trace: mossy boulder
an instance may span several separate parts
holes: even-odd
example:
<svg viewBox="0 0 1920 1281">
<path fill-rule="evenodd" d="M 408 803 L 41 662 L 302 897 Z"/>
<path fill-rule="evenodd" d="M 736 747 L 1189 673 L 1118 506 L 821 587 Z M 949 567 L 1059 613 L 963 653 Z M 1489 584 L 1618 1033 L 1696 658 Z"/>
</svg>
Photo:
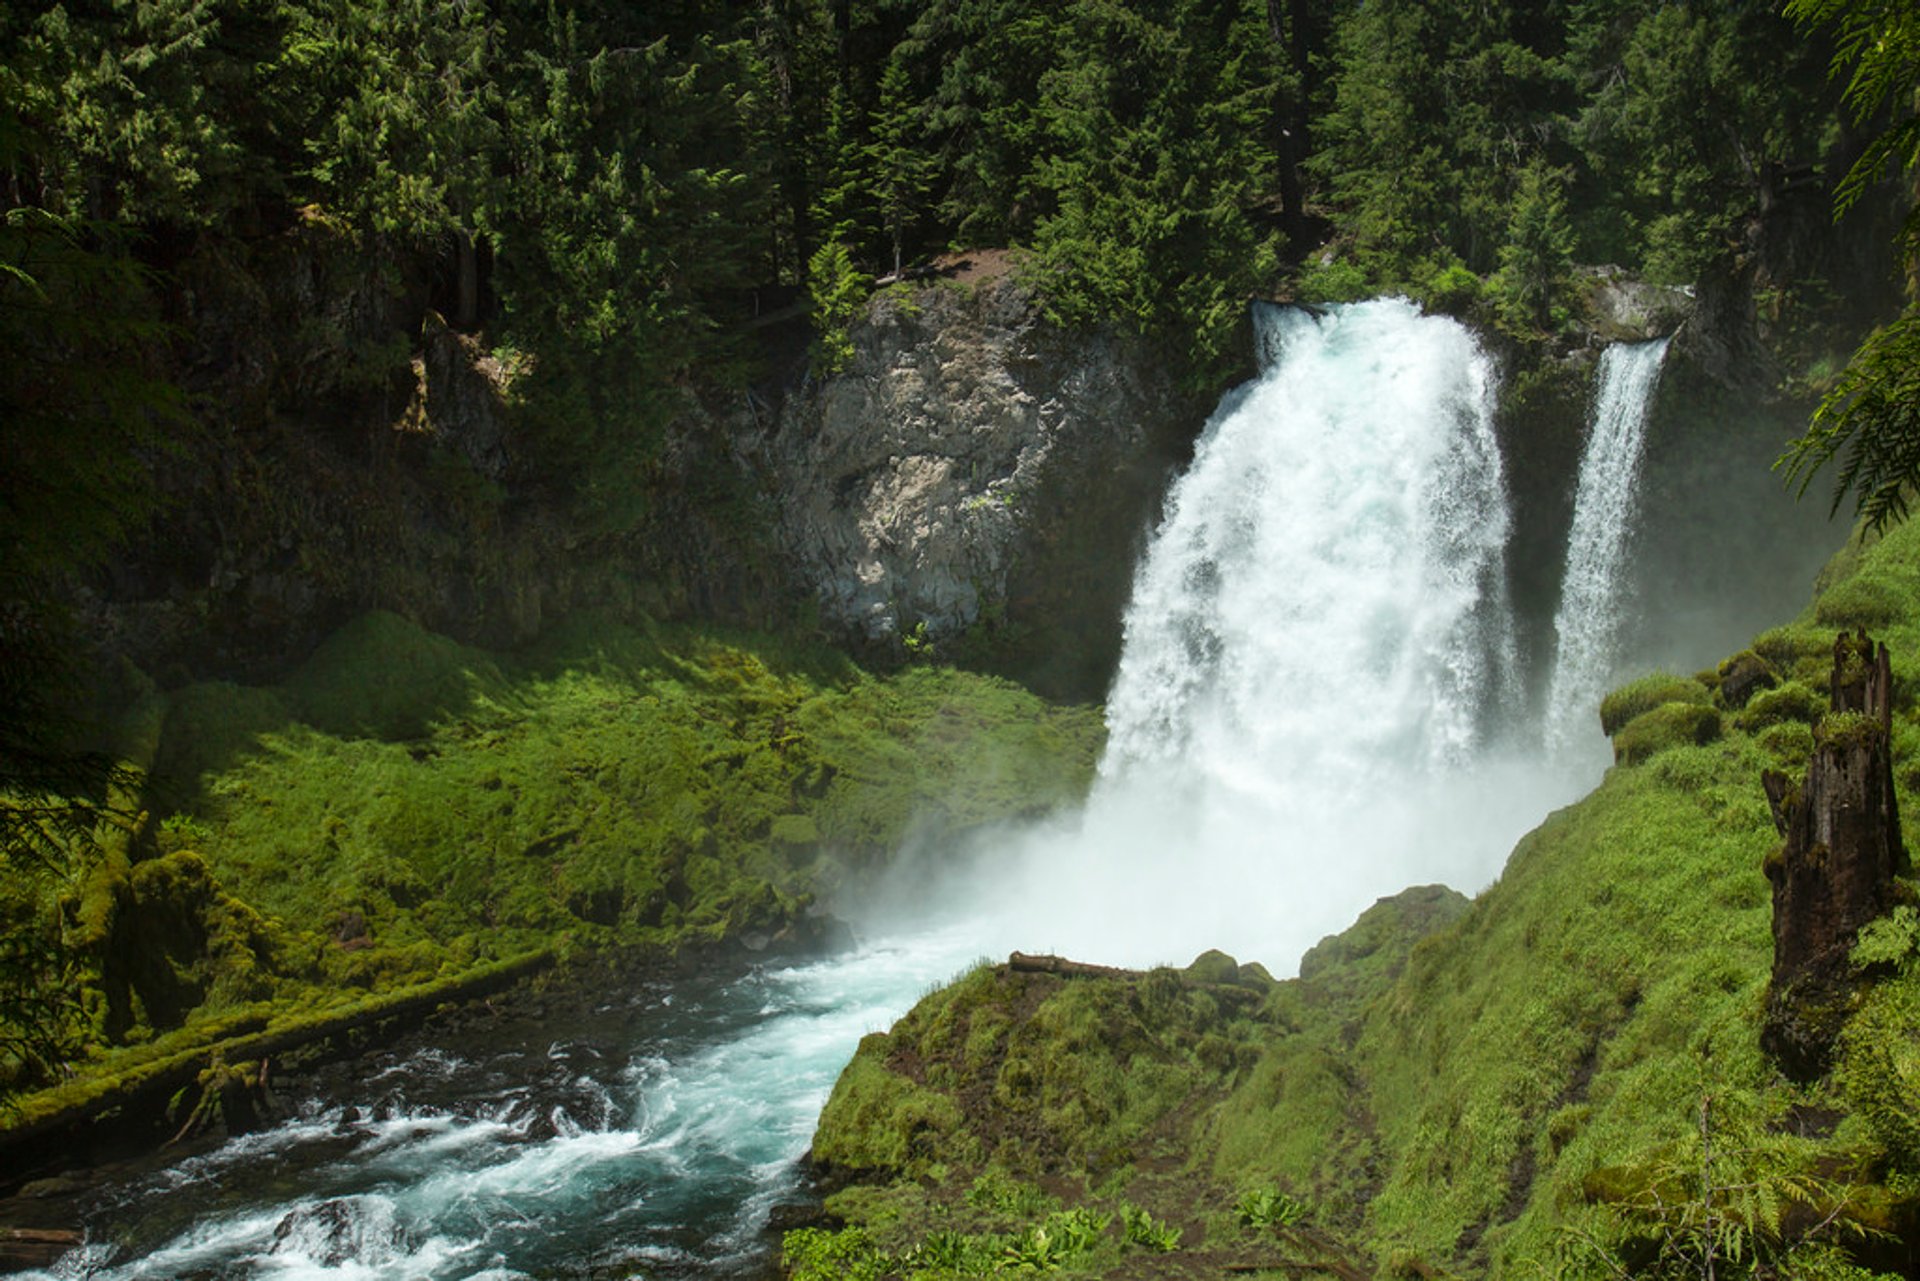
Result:
<svg viewBox="0 0 1920 1281">
<path fill-rule="evenodd" d="M 1613 735 L 1615 763 L 1630 766 L 1640 764 L 1671 748 L 1688 745 L 1699 746 L 1712 742 L 1720 736 L 1722 726 L 1720 713 L 1711 707 L 1699 704 L 1674 702 L 1664 704 L 1635 717 Z"/>
<path fill-rule="evenodd" d="M 1707 705 L 1710 701 L 1710 691 L 1700 680 L 1657 671 L 1610 692 L 1601 702 L 1600 715 L 1603 732 L 1611 738 L 1630 722 L 1647 712 L 1667 704 Z"/>
<path fill-rule="evenodd" d="M 1737 711 L 1745 707 L 1756 694 L 1778 685 L 1778 677 L 1770 663 L 1752 650 L 1746 650 L 1724 661 L 1716 670 L 1715 695 L 1720 705 L 1729 710 Z"/>
<path fill-rule="evenodd" d="M 1415 887 L 1376 901 L 1345 932 L 1323 939 L 1302 957 L 1298 973 L 1304 985 L 1336 1002 L 1354 1008 L 1386 987 L 1398 976 L 1414 946 L 1426 937 L 1457 922 L 1468 911 L 1469 899 L 1444 884 Z"/>
<path fill-rule="evenodd" d="M 812 1148 L 813 1160 L 821 1167 L 843 1174 L 916 1174 L 944 1152 L 948 1140 L 961 1126 L 963 1118 L 958 1104 L 951 1096 L 924 1087 L 905 1073 L 891 1069 L 885 1061 L 888 1044 L 883 1033 L 864 1038 L 853 1060 L 843 1073 L 819 1125 Z"/>
<path fill-rule="evenodd" d="M 288 680 L 284 689 L 304 722 L 329 733 L 399 739 L 423 736 L 432 722 L 464 706 L 477 690 L 502 685 L 502 674 L 493 657 L 426 630 L 394 613 L 372 610 L 332 633 Z"/>
<path fill-rule="evenodd" d="M 1791 722 L 1813 725 L 1826 711 L 1827 697 L 1798 681 L 1790 681 L 1755 694 L 1736 717 L 1735 722 L 1740 729 L 1754 733 L 1771 726 Z"/>
</svg>

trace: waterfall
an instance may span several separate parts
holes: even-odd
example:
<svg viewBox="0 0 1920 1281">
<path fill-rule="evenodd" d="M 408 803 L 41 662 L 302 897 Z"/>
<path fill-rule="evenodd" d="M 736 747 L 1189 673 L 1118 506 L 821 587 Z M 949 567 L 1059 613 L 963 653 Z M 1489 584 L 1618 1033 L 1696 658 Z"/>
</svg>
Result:
<svg viewBox="0 0 1920 1281">
<path fill-rule="evenodd" d="M 1169 494 L 1167 515 L 1135 580 L 1119 673 L 1109 701 L 1110 745 L 1101 773 L 1111 783 L 1141 769 L 1176 769 L 1210 780 L 1311 775 L 1340 785 L 1357 784 L 1380 769 L 1426 767 L 1463 759 L 1484 736 L 1486 702 L 1511 676 L 1514 638 L 1504 594 L 1504 550 L 1510 518 L 1492 425 L 1493 367 L 1464 328 L 1395 300 L 1341 308 L 1322 319 L 1298 310 L 1263 309 L 1258 315 L 1265 369 L 1210 424 L 1191 467 Z"/>
<path fill-rule="evenodd" d="M 1580 466 L 1560 601 L 1555 618 L 1556 653 L 1547 695 L 1545 725 L 1548 748 L 1557 751 L 1573 749 L 1583 738 L 1598 744 L 1597 704 L 1616 674 L 1627 545 L 1632 526 L 1647 417 L 1669 339 L 1612 345 L 1600 359 L 1586 450 Z"/>
<path fill-rule="evenodd" d="M 1257 313 L 1263 367 L 1256 380 L 1228 395 L 1208 426 L 1137 572 L 1118 675 L 1108 703 L 1109 745 L 1076 841 L 1048 844 L 1025 896 L 1036 902 L 1032 946 L 1052 942 L 1105 959 L 1185 961 L 1204 946 L 1238 949 L 1282 969 L 1322 935 L 1344 927 L 1376 897 L 1439 879 L 1472 891 L 1496 873 L 1513 841 L 1540 816 L 1540 788 L 1513 784 L 1499 746 L 1502 716 L 1518 704 L 1514 630 L 1504 582 L 1509 510 L 1493 425 L 1494 365 L 1462 326 L 1393 299 L 1309 312 L 1266 308 Z"/>
</svg>

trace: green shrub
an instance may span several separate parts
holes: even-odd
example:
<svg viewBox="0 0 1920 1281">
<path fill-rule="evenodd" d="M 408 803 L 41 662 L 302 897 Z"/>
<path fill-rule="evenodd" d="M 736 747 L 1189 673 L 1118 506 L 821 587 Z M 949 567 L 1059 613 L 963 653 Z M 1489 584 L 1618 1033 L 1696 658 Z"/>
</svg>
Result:
<svg viewBox="0 0 1920 1281">
<path fill-rule="evenodd" d="M 1613 736 L 1615 763 L 1630 766 L 1640 764 L 1669 748 L 1687 745 L 1701 746 L 1714 741 L 1721 733 L 1721 715 L 1710 706 L 1675 702 L 1661 705 L 1634 718 Z"/>
<path fill-rule="evenodd" d="M 1884 581 L 1863 575 L 1856 575 L 1837 584 L 1822 594 L 1815 603 L 1814 618 L 1817 624 L 1851 631 L 1860 629 L 1878 630 L 1900 622 L 1913 614 L 1911 603 L 1905 595 Z"/>
<path fill-rule="evenodd" d="M 817 1228 L 802 1228 L 786 1232 L 782 1247 L 782 1265 L 790 1281 L 879 1281 L 895 1271 L 894 1260 L 879 1250 L 867 1233 L 857 1227 L 834 1231 Z"/>
<path fill-rule="evenodd" d="M 1744 709 L 1735 716 L 1735 725 L 1749 733 L 1787 722 L 1796 722 L 1811 725 L 1823 715 L 1827 708 L 1828 698 L 1798 681 L 1792 681 L 1755 694 Z"/>
<path fill-rule="evenodd" d="M 1697 680 L 1664 672 L 1655 672 L 1639 678 L 1611 692 L 1601 702 L 1600 715 L 1603 732 L 1610 737 L 1639 716 L 1665 704 L 1675 703 L 1704 705 L 1710 701 L 1708 689 Z"/>
<path fill-rule="evenodd" d="M 1283 1191 L 1272 1188 L 1253 1189 L 1241 1195 L 1235 1205 L 1235 1220 L 1242 1226 L 1259 1229 L 1289 1227 L 1301 1221 L 1306 1216 L 1306 1206 Z"/>
<path fill-rule="evenodd" d="M 1148 1211 L 1128 1203 L 1122 1205 L 1120 1212 L 1125 1238 L 1128 1243 L 1156 1253 L 1166 1253 L 1178 1249 L 1182 1233 L 1179 1228 L 1156 1220 Z"/>
</svg>

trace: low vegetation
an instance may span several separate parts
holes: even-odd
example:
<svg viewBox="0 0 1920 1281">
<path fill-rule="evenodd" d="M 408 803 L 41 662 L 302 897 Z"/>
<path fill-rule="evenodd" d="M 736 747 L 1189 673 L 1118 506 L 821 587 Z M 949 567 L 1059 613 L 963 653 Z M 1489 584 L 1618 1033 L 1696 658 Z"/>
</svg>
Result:
<svg viewBox="0 0 1920 1281">
<path fill-rule="evenodd" d="M 11 954 L 0 978 L 0 1085 L 16 1093 L 65 1077 L 107 1081 L 125 1065 L 206 1047 L 295 1011 L 305 1016 L 458 985 L 496 965 L 612 949 L 673 950 L 715 942 L 815 942 L 820 895 L 909 841 L 1039 812 L 1079 796 L 1089 780 L 1103 730 L 1092 709 L 1055 708 L 1004 682 L 921 665 L 883 681 L 834 656 L 751 636 L 574 618 L 519 655 L 493 655 L 426 633 L 394 615 L 373 614 L 346 625 L 276 687 L 202 683 L 138 699 L 137 819 L 81 861 L 0 883 Z"/>
<path fill-rule="evenodd" d="M 1864 929 L 1853 958 L 1862 985 L 1829 1076 L 1795 1086 L 1761 1053 L 1759 1031 L 1772 960 L 1770 893 L 1762 864 L 1778 842 L 1759 775 L 1804 767 L 1823 710 L 1836 621 L 1866 599 L 1895 657 L 1894 771 L 1909 831 L 1920 811 L 1920 531 L 1904 526 L 1852 545 L 1831 565 L 1805 615 L 1697 678 L 1655 674 L 1605 700 L 1620 762 L 1591 796 L 1551 817 L 1517 846 L 1500 880 L 1470 904 L 1442 890 L 1408 891 L 1309 954 L 1296 981 L 1238 984 L 1165 969 L 1129 978 L 1064 979 L 982 967 L 928 998 L 889 1033 L 867 1038 L 822 1115 L 814 1155 L 842 1188 L 827 1199 L 845 1231 L 790 1243 L 789 1265 L 804 1276 L 806 1250 L 844 1249 L 908 1275 L 979 1276 L 1001 1265 L 982 1255 L 943 1271 L 912 1272 L 920 1245 L 962 1211 L 967 1189 L 984 1176 L 1027 1180 L 1052 1198 L 998 1232 L 1031 1231 L 1063 1211 L 1145 1215 L 1176 1230 L 1163 1265 L 1131 1268 L 1111 1224 L 1095 1248 L 1055 1263 L 1061 1276 L 1218 1275 L 1222 1267 L 1269 1276 L 1705 1276 L 1858 1278 L 1907 1274 L 1919 1231 L 1920 931 L 1908 906 Z"/>
</svg>

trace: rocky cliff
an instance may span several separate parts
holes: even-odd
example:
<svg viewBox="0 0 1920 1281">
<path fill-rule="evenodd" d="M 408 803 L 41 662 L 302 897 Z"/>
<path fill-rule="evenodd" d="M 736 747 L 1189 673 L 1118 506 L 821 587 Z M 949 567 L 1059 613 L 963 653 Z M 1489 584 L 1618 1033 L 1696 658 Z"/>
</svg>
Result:
<svg viewBox="0 0 1920 1281">
<path fill-rule="evenodd" d="M 1079 698 L 1099 698 L 1117 657 L 1121 618 L 1139 549 L 1171 470 L 1184 460 L 1213 397 L 1184 391 L 1148 348 L 1101 333 L 1069 333 L 1045 321 L 1029 295 L 1005 278 L 882 291 L 852 333 L 857 354 L 848 370 L 790 396 L 764 454 L 779 506 L 783 540 L 829 631 L 867 652 L 931 648 L 945 656 L 973 657 L 1023 676 L 1046 691 Z"/>
</svg>

